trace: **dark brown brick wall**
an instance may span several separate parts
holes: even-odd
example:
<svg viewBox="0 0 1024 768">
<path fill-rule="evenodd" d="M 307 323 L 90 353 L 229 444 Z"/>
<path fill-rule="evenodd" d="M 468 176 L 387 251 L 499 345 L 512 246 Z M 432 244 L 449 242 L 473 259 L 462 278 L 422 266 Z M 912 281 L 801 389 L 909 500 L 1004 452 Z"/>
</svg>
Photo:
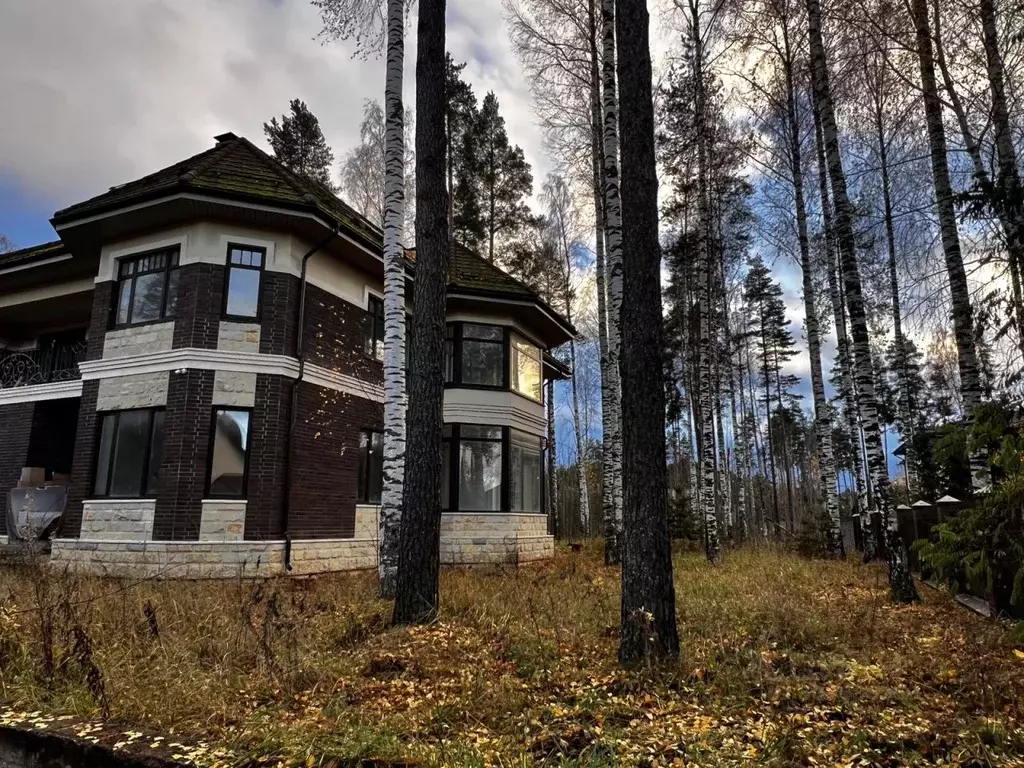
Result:
<svg viewBox="0 0 1024 768">
<path fill-rule="evenodd" d="M 83 500 L 91 497 L 98 440 L 98 415 L 96 410 L 99 387 L 99 380 L 83 381 L 83 391 L 80 403 L 70 483 L 66 508 L 61 524 L 61 537 L 77 537 L 80 532 L 83 511 L 82 504 Z"/>
<path fill-rule="evenodd" d="M 30 466 L 43 467 L 50 471 L 69 474 L 72 468 L 79 411 L 80 399 L 76 398 L 40 401 L 35 404 L 26 464 Z"/>
<path fill-rule="evenodd" d="M 367 315 L 365 310 L 339 298 L 314 285 L 307 285 L 304 331 L 305 358 L 308 362 L 353 376 L 372 383 L 381 384 L 383 380 L 382 364 L 364 354 L 364 331 Z"/>
<path fill-rule="evenodd" d="M 114 281 L 105 281 L 95 285 L 90 323 L 87 333 L 87 360 L 94 360 L 102 358 L 105 335 L 110 326 L 113 302 Z"/>
<path fill-rule="evenodd" d="M 299 415 L 293 437 L 295 441 L 295 464 L 292 475 L 290 528 L 293 538 L 353 537 L 354 533 L 359 439 L 360 430 L 366 428 L 382 429 L 382 405 L 304 382 L 299 384 L 298 411 Z"/>
<path fill-rule="evenodd" d="M 261 320 L 260 353 L 294 355 L 300 280 L 296 277 L 285 273 L 264 271 L 261 280 Z"/>
<path fill-rule="evenodd" d="M 214 376 L 214 371 L 188 369 L 185 373 L 172 373 L 170 377 L 164 426 L 164 441 L 158 495 L 155 509 L 153 539 L 158 540 L 198 540 L 202 506 L 207 477 Z"/>
<path fill-rule="evenodd" d="M 246 539 L 256 540 L 281 537 L 284 531 L 283 510 L 287 448 L 287 437 L 290 427 L 291 380 L 284 377 L 260 374 L 257 378 L 254 410 L 250 434 L 250 445 L 246 516 L 244 534 Z"/>
<path fill-rule="evenodd" d="M 6 534 L 6 493 L 17 485 L 23 468 L 26 464 L 32 426 L 34 407 L 32 402 L 0 406 L 0 481 L 0 535 Z"/>
<path fill-rule="evenodd" d="M 217 346 L 219 325 L 223 309 L 225 274 L 225 266 L 217 264 L 198 263 L 181 266 L 179 274 L 178 303 L 173 342 L 173 348 L 191 347 L 214 350 Z"/>
</svg>

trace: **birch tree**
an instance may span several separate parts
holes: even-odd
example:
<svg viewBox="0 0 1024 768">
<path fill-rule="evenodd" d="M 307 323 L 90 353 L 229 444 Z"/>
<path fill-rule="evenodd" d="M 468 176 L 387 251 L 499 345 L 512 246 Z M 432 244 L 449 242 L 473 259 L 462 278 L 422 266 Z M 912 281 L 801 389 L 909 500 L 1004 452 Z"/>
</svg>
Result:
<svg viewBox="0 0 1024 768">
<path fill-rule="evenodd" d="M 875 496 L 885 523 L 891 595 L 896 602 L 911 602 L 919 599 L 909 569 L 909 557 L 898 533 L 896 512 L 890 501 L 887 459 L 882 448 L 866 314 L 857 258 L 851 207 L 842 160 L 822 30 L 820 0 L 806 0 L 808 34 L 814 99 L 821 119 L 822 134 L 830 181 L 834 208 L 836 241 L 850 320 L 858 402 L 864 434 L 868 465 Z"/>
<path fill-rule="evenodd" d="M 406 164 L 403 96 L 405 0 L 315 0 L 314 5 L 320 9 L 325 33 L 335 38 L 355 38 L 358 49 L 370 53 L 386 41 L 385 105 L 383 234 L 385 331 L 384 336 L 384 443 L 383 480 L 379 521 L 379 555 L 378 572 L 381 595 L 394 596 L 399 559 L 406 453 L 405 306 L 405 258 L 401 240 L 404 228 L 405 170 Z"/>
</svg>

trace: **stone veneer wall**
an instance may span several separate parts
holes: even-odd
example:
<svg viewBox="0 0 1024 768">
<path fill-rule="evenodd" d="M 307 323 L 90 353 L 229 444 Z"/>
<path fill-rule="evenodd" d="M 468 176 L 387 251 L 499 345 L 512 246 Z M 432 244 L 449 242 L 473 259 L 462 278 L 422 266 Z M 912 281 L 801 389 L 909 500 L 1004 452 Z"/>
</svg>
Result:
<svg viewBox="0 0 1024 768">
<path fill-rule="evenodd" d="M 156 501 L 152 499 L 96 499 L 83 502 L 83 516 L 80 535 L 81 540 L 98 540 L 147 541 L 152 538 Z"/>
<path fill-rule="evenodd" d="M 246 500 L 232 500 L 208 499 L 202 501 L 202 517 L 199 537 L 201 541 L 242 541 L 244 533 L 245 513 L 247 504 Z"/>
</svg>

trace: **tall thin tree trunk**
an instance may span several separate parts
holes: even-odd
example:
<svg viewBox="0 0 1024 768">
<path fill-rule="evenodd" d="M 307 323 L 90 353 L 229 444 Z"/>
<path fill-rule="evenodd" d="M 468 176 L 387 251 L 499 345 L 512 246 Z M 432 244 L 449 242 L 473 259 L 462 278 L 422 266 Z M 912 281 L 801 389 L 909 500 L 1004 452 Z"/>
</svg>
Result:
<svg viewBox="0 0 1024 768">
<path fill-rule="evenodd" d="M 694 115 L 694 132 L 698 147 L 698 249 L 697 292 L 699 310 L 698 379 L 701 439 L 699 444 L 701 473 L 701 499 L 707 559 L 716 564 L 721 560 L 721 547 L 718 531 L 716 481 L 717 468 L 715 452 L 715 425 L 712 398 L 712 378 L 711 289 L 712 277 L 710 247 L 710 203 L 708 195 L 708 170 L 705 104 L 706 98 L 703 67 L 703 53 L 698 0 L 690 0 L 690 39 L 695 96 Z"/>
<path fill-rule="evenodd" d="M 658 185 L 654 140 L 654 118 L 648 13 L 645 0 L 617 0 L 616 28 L 618 43 L 617 67 L 623 113 L 631 117 L 623 122 L 622 165 L 623 242 L 630 247 L 623 259 L 622 364 L 624 527 L 619 660 L 625 664 L 636 664 L 654 658 L 676 658 L 679 650 L 671 551 L 666 505 L 665 398 L 660 373 L 663 369 L 663 322 L 660 277 L 661 251 L 658 236 Z"/>
<path fill-rule="evenodd" d="M 827 552 L 834 557 L 840 557 L 844 553 L 837 495 L 837 474 L 832 441 L 832 426 L 825 394 L 821 356 L 819 327 L 811 260 L 802 164 L 802 144 L 797 111 L 797 96 L 794 82 L 789 47 L 788 28 L 783 27 L 787 61 L 785 65 L 788 121 L 790 140 L 790 163 L 794 188 L 798 243 L 800 252 L 807 338 L 813 397 L 816 436 L 820 456 L 819 465 L 819 482 L 825 505 L 827 524 Z"/>
<path fill-rule="evenodd" d="M 778 496 L 778 485 L 776 471 L 776 453 L 770 420 L 771 410 L 771 377 L 769 361 L 768 340 L 764 328 L 766 314 L 764 308 L 762 301 L 759 308 L 761 320 L 763 371 L 766 427 L 765 429 L 768 452 L 767 463 L 771 476 L 773 511 L 773 525 L 772 536 L 777 535 L 780 524 L 780 514 Z"/>
<path fill-rule="evenodd" d="M 1013 294 L 1014 311 L 1019 347 L 1024 355 L 1024 296 L 1022 290 L 1020 273 L 1024 259 L 1024 188 L 1018 168 L 1004 81 L 1004 65 L 998 39 L 995 0 L 979 0 L 979 10 L 982 23 L 987 72 L 992 101 L 991 114 L 994 133 L 993 137 L 998 159 L 998 171 L 996 179 L 996 196 L 1002 205 L 1009 269 Z"/>
<path fill-rule="evenodd" d="M 871 511 L 867 504 L 865 473 L 861 451 L 861 435 L 859 413 L 856 406 L 856 383 L 853 377 L 844 305 L 838 281 L 838 259 L 835 252 L 830 195 L 828 189 L 828 175 L 820 113 L 815 102 L 812 107 L 815 133 L 815 149 L 818 167 L 818 180 L 822 217 L 823 239 L 830 297 L 837 339 L 837 362 L 842 382 L 845 415 L 851 441 L 853 465 L 854 511 L 858 516 L 862 533 L 863 558 L 865 562 L 875 558 L 875 547 L 871 525 Z"/>
<path fill-rule="evenodd" d="M 448 197 L 445 182 L 445 0 L 420 0 L 418 14 L 416 118 L 416 223 L 417 245 L 416 291 L 409 378 L 408 439 L 404 501 L 393 621 L 397 624 L 428 622 L 436 616 L 439 604 L 441 449 L 443 418 L 443 383 L 445 310 L 450 238 L 447 222 Z"/>
<path fill-rule="evenodd" d="M 405 322 L 404 293 L 405 283 L 404 254 L 401 242 L 404 219 L 405 174 L 404 113 L 402 94 L 404 55 L 404 0 L 388 0 L 387 58 L 385 96 L 385 177 L 384 244 L 385 281 L 384 377 L 384 436 L 383 481 L 379 522 L 380 533 L 379 586 L 381 596 L 393 598 L 399 557 L 405 458 Z"/>
<path fill-rule="evenodd" d="M 621 562 L 621 540 L 623 528 L 622 425 L 620 365 L 623 251 L 621 202 L 619 193 L 618 102 L 616 83 L 615 0 L 602 0 L 603 74 L 602 82 L 603 132 L 602 140 L 603 160 L 604 230 L 605 234 L 607 279 L 608 391 L 609 466 L 612 476 L 612 516 L 616 529 L 615 563 Z"/>
<path fill-rule="evenodd" d="M 571 388 L 573 426 L 576 452 L 579 493 L 580 527 L 584 538 L 588 538 L 592 535 L 590 513 L 588 483 L 585 459 L 585 446 L 580 416 L 578 389 L 576 383 L 576 369 L 577 365 L 576 344 L 575 340 L 570 340 L 570 351 L 572 374 L 570 382 Z"/>
<path fill-rule="evenodd" d="M 554 397 L 555 389 L 553 380 L 549 380 L 547 387 L 546 407 L 547 411 L 547 492 L 548 512 L 551 523 L 551 530 L 556 537 L 562 537 L 563 533 L 559 526 L 558 505 L 557 448 L 556 438 Z"/>
<path fill-rule="evenodd" d="M 941 100 L 938 93 L 927 0 L 911 0 L 910 6 L 915 28 L 917 49 L 931 158 L 932 174 L 941 240 L 949 283 L 954 331 L 958 352 L 958 363 L 965 414 L 968 420 L 972 420 L 976 409 L 982 400 L 981 378 L 975 339 L 973 313 L 958 232 L 953 192 L 949 174 L 947 150 Z M 975 448 L 970 453 L 972 487 L 975 492 L 982 492 L 989 487 L 987 456 L 983 449 Z"/>
<path fill-rule="evenodd" d="M 898 534 L 897 519 L 890 497 L 887 458 L 883 453 L 866 314 L 856 254 L 852 207 L 849 199 L 840 150 L 838 132 L 832 100 L 824 44 L 821 31 L 821 10 L 819 0 L 807 0 L 808 36 L 811 57 L 814 100 L 818 105 L 835 209 L 835 227 L 850 320 L 859 405 L 870 472 L 876 500 L 885 521 L 890 583 L 892 598 L 899 602 L 911 602 L 919 599 L 909 568 L 909 555 Z"/>
</svg>

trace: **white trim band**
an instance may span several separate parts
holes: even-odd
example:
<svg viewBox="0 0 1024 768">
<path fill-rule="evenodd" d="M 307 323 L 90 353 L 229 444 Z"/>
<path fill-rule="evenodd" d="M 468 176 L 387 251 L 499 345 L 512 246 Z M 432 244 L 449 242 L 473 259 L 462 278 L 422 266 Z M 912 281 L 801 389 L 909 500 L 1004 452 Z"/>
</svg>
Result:
<svg viewBox="0 0 1024 768">
<path fill-rule="evenodd" d="M 82 380 L 72 380 L 38 385 L 20 386 L 4 389 L 0 389 L 0 406 L 4 405 L 81 397 L 82 393 Z"/>
</svg>

